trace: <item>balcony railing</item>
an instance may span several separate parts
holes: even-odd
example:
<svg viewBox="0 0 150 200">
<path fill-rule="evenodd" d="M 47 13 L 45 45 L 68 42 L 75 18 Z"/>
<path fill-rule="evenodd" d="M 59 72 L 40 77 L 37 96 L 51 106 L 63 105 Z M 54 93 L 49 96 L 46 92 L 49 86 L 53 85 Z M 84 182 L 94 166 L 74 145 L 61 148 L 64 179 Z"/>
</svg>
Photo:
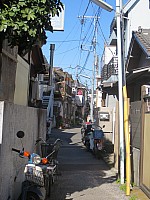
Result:
<svg viewBox="0 0 150 200">
<path fill-rule="evenodd" d="M 107 80 L 113 75 L 118 75 L 118 57 L 114 56 L 107 65 L 104 65 L 104 66 L 101 73 L 102 81 L 106 81 Z"/>
</svg>

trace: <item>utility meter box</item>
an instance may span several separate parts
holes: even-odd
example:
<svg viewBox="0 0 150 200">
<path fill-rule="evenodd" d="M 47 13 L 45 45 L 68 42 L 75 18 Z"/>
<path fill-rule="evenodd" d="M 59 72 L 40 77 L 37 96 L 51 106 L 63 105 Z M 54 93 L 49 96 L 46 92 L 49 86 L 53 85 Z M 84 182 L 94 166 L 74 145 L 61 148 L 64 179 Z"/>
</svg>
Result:
<svg viewBox="0 0 150 200">
<path fill-rule="evenodd" d="M 145 109 L 144 111 L 147 113 L 148 112 L 149 114 L 150 110 L 150 85 L 143 85 L 141 88 L 141 99 L 143 99 L 145 103 L 144 105 Z"/>
<path fill-rule="evenodd" d="M 109 112 L 99 112 L 99 117 L 100 121 L 109 121 L 110 120 L 110 116 Z"/>
</svg>

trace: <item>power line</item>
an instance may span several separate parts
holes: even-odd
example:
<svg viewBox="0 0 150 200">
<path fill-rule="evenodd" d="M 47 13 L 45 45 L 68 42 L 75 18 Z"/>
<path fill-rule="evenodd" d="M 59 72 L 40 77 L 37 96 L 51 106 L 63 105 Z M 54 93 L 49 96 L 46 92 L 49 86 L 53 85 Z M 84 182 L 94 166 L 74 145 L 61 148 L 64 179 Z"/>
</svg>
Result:
<svg viewBox="0 0 150 200">
<path fill-rule="evenodd" d="M 90 55 L 91 51 L 88 51 L 88 53 L 84 64 L 82 68 L 79 73 L 80 75 L 81 73 L 84 69 L 86 65 Z M 91 47 L 90 46 L 90 48 L 91 48 Z"/>
<path fill-rule="evenodd" d="M 79 46 L 75 47 L 66 51 L 59 53 L 55 54 L 58 55 L 63 54 L 73 50 L 77 48 L 79 48 L 77 47 Z"/>
<path fill-rule="evenodd" d="M 64 41 L 46 41 L 52 43 L 50 42 L 61 43 L 73 42 L 77 42 L 81 40 L 68 40 Z"/>
<path fill-rule="evenodd" d="M 109 46 L 104 34 L 99 21 L 98 20 L 98 24 L 100 28 L 100 30 L 104 39 L 104 41 L 108 48 L 114 57 L 114 53 Z"/>
<path fill-rule="evenodd" d="M 76 23 L 67 36 L 64 41 L 60 42 L 62 43 L 60 44 L 55 51 L 59 49 L 58 48 L 60 48 L 62 45 L 67 39 L 74 30 L 74 29 L 77 24 L 77 21 Z"/>
<path fill-rule="evenodd" d="M 90 0 L 85 11 L 83 15 L 83 17 L 84 17 L 89 7 L 90 3 Z"/>
<path fill-rule="evenodd" d="M 79 14 L 82 6 L 83 0 L 82 0 L 80 6 L 78 14 Z"/>
</svg>

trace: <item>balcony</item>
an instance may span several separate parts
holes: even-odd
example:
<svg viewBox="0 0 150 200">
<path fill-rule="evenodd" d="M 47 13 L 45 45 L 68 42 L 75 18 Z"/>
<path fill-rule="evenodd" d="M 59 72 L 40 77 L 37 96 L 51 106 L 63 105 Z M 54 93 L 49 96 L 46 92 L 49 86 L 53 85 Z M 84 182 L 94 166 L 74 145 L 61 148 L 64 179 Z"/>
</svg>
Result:
<svg viewBox="0 0 150 200">
<path fill-rule="evenodd" d="M 114 56 L 106 66 L 105 64 L 101 72 L 102 82 L 104 81 L 108 81 L 110 78 L 113 83 L 113 79 L 111 78 L 115 77 L 114 80 L 115 82 L 116 80 L 117 75 L 118 77 L 118 57 L 116 56 Z"/>
</svg>

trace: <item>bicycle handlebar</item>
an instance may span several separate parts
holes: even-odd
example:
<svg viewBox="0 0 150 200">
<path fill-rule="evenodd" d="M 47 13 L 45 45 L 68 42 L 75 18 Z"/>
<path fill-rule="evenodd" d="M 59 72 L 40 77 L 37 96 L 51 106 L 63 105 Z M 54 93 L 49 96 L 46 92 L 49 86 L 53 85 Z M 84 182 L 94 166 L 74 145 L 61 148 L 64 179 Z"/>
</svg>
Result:
<svg viewBox="0 0 150 200">
<path fill-rule="evenodd" d="M 12 151 L 19 153 L 22 152 L 20 150 L 13 148 L 12 147 Z"/>
</svg>

